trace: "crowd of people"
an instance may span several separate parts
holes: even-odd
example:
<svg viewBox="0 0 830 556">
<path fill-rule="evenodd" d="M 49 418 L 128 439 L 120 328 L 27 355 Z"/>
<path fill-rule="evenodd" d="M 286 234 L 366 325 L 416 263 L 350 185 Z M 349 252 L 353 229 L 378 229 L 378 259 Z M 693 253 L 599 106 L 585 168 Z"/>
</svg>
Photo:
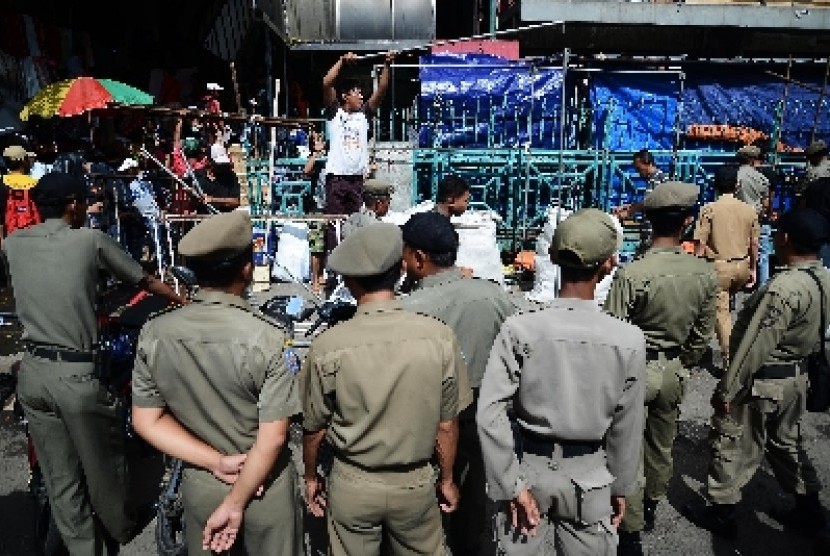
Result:
<svg viewBox="0 0 830 556">
<path fill-rule="evenodd" d="M 673 473 L 672 448 L 687 380 L 716 334 L 722 358 L 722 375 L 712 399 L 712 455 L 706 483 L 710 506 L 683 508 L 690 522 L 729 539 L 737 536 L 735 505 L 765 454 L 794 506 L 775 515 L 782 523 L 817 535 L 826 528 L 818 481 L 798 433 L 807 390 L 804 360 L 817 347 L 830 313 L 830 279 L 819 258 L 830 242 L 830 167 L 824 142 L 809 145 L 810 165 L 798 207 L 777 215 L 770 210 L 770 182 L 754 165 L 760 153 L 751 145 L 738 152 L 739 163 L 719 168 L 714 178 L 719 199 L 697 211 L 700 189 L 661 174 L 647 150 L 636 154 L 635 167 L 651 183 L 642 202 L 616 210 L 619 217 L 641 212 L 649 224 L 649 242 L 639 259 L 618 268 L 602 307 L 595 300 L 596 284 L 616 270 L 622 238 L 611 215 L 595 208 L 580 209 L 556 226 L 549 257 L 561 270 L 557 300 L 522 312 L 502 288 L 456 265 L 460 239 L 450 219 L 466 211 L 470 186 L 454 175 L 441 180 L 434 210 L 413 215 L 402 227 L 380 221 L 391 195 L 390 184 L 367 179 L 366 123 L 388 84 L 389 54 L 377 89 L 365 104 L 359 85 L 339 80 L 339 71 L 354 55 L 344 55 L 323 79 L 330 102 L 328 160 L 323 170 L 327 213 L 349 215 L 341 237 L 331 231 L 317 264 L 341 279 L 357 304 L 356 315 L 315 337 L 296 376 L 286 362 L 287 332 L 245 300 L 254 275 L 251 217 L 239 206 L 239 184 L 234 182 L 222 126 L 207 125 L 206 141 L 190 141 L 183 116 L 175 121 L 167 169 L 197 191 L 196 211 L 213 212 L 176 241 L 176 251 L 197 278 L 197 294 L 187 299 L 143 266 L 147 238 L 158 234 L 160 201 L 140 157 L 120 156 L 113 172 L 80 157 L 41 158 L 41 178 L 29 178 L 31 153 L 19 145 L 4 150 L 6 195 L 21 209 L 31 203 L 31 216 L 20 214 L 2 242 L 25 340 L 17 390 L 40 459 L 56 524 L 71 555 L 113 554 L 143 526 L 141 512 L 128 500 L 120 403 L 97 369 L 96 286 L 100 271 L 169 300 L 170 308 L 150 318 L 138 340 L 132 380 L 132 427 L 150 446 L 185 463 L 181 488 L 189 553 L 302 554 L 304 512 L 326 520 L 330 554 L 482 554 L 494 537 L 503 554 L 643 554 L 641 532 L 652 530 Z M 781 270 L 770 277 L 763 270 L 765 231 L 775 226 L 771 242 Z M 291 424 L 302 426 L 302 478 L 289 455 Z M 732 324 L 729 307 L 738 290 L 754 288 Z M 124 186 L 95 191 L 100 175 L 115 176 Z M 680 247 L 693 225 L 694 255 Z"/>
</svg>

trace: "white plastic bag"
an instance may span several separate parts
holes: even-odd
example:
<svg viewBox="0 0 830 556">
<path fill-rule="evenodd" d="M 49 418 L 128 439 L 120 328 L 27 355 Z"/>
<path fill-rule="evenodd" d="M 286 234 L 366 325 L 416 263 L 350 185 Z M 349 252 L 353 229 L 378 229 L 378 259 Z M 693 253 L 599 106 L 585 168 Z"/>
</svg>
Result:
<svg viewBox="0 0 830 556">
<path fill-rule="evenodd" d="M 278 235 L 278 241 L 272 271 L 272 277 L 278 280 L 295 282 L 302 281 L 308 281 L 310 277 L 310 250 L 308 242 L 308 226 L 304 223 L 289 222 L 283 225 Z"/>
</svg>

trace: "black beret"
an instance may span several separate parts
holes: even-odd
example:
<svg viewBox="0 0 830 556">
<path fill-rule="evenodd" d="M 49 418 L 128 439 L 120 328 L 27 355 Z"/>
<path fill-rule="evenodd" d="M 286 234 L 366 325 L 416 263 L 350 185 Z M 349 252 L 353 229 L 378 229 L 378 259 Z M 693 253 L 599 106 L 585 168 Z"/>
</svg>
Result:
<svg viewBox="0 0 830 556">
<path fill-rule="evenodd" d="M 787 212 L 780 216 L 777 222 L 778 229 L 788 234 L 793 242 L 805 248 L 817 250 L 830 239 L 830 224 L 827 219 L 815 210 L 807 208 L 797 208 Z"/>
<path fill-rule="evenodd" d="M 431 212 L 414 213 L 402 227 L 403 240 L 404 244 L 429 253 L 441 254 L 457 252 L 459 244 L 458 235 L 449 218 L 437 212 Z"/>
<path fill-rule="evenodd" d="M 32 198 L 36 203 L 44 205 L 62 205 L 69 201 L 83 198 L 86 194 L 86 188 L 83 182 L 77 178 L 69 174 L 60 172 L 52 172 L 41 177 L 36 185 L 32 190 Z"/>
<path fill-rule="evenodd" d="M 730 187 L 737 184 L 738 178 L 738 166 L 731 164 L 724 164 L 716 169 L 714 176 L 714 184 L 716 188 Z"/>
</svg>

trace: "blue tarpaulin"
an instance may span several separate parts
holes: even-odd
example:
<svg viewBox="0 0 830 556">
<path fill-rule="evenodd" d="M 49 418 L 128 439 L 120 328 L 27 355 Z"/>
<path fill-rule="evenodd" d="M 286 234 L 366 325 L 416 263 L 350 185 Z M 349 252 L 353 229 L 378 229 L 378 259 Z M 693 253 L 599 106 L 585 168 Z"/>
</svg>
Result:
<svg viewBox="0 0 830 556">
<path fill-rule="evenodd" d="M 680 75 L 675 73 L 622 74 L 609 73 L 595 75 L 592 80 L 591 99 L 594 106 L 594 148 L 614 150 L 671 149 L 675 141 L 675 126 L 677 118 L 680 87 Z"/>
<path fill-rule="evenodd" d="M 688 139 L 683 136 L 690 125 L 722 124 L 753 129 L 773 137 L 780 125 L 782 142 L 789 147 L 806 147 L 815 128 L 817 138 L 830 139 L 830 98 L 825 97 L 819 109 L 819 92 L 822 88 L 822 76 L 814 74 L 793 77 L 808 87 L 792 83 L 787 87 L 784 80 L 767 74 L 762 68 L 691 68 L 682 81 L 680 72 L 620 72 L 592 73 L 588 79 L 593 118 L 588 120 L 593 129 L 580 135 L 591 138 L 587 147 L 620 151 L 641 149 L 670 150 L 675 148 L 733 151 L 739 144 L 732 142 Z M 534 148 L 559 149 L 559 115 L 562 103 L 563 73 L 561 69 L 538 67 L 525 60 L 514 61 L 486 54 L 440 54 L 421 57 L 421 94 L 418 107 L 420 120 L 419 143 L 420 147 L 516 147 L 528 144 Z M 568 124 L 564 148 L 578 148 L 575 137 L 578 131 Z"/>
<path fill-rule="evenodd" d="M 780 120 L 779 114 L 781 103 L 786 97 L 781 132 L 781 142 L 790 147 L 806 147 L 809 143 L 813 128 L 816 123 L 816 137 L 825 139 L 830 137 L 830 100 L 825 96 L 821 109 L 817 111 L 822 81 L 816 76 L 803 77 L 796 80 L 809 85 L 809 89 L 791 82 L 785 96 L 786 84 L 784 80 L 766 74 L 759 70 L 747 71 L 716 71 L 708 70 L 688 73 L 680 121 L 683 129 L 695 124 L 725 124 L 752 128 L 772 136 Z"/>
<path fill-rule="evenodd" d="M 420 128 L 419 143 L 421 147 L 440 147 L 457 146 L 480 147 L 522 146 L 528 143 L 536 148 L 559 148 L 559 113 L 561 109 L 562 70 L 554 68 L 537 68 L 525 61 L 514 61 L 486 54 L 441 54 L 421 57 L 421 95 L 419 105 Z"/>
</svg>

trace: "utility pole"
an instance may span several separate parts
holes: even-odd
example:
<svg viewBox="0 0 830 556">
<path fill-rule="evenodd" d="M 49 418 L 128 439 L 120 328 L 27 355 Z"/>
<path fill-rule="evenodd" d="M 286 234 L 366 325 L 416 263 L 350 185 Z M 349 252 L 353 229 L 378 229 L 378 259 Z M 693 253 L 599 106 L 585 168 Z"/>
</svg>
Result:
<svg viewBox="0 0 830 556">
<path fill-rule="evenodd" d="M 499 0 L 490 0 L 489 17 L 489 33 L 494 34 L 496 33 L 498 25 L 498 20 L 497 16 L 498 6 Z"/>
</svg>

